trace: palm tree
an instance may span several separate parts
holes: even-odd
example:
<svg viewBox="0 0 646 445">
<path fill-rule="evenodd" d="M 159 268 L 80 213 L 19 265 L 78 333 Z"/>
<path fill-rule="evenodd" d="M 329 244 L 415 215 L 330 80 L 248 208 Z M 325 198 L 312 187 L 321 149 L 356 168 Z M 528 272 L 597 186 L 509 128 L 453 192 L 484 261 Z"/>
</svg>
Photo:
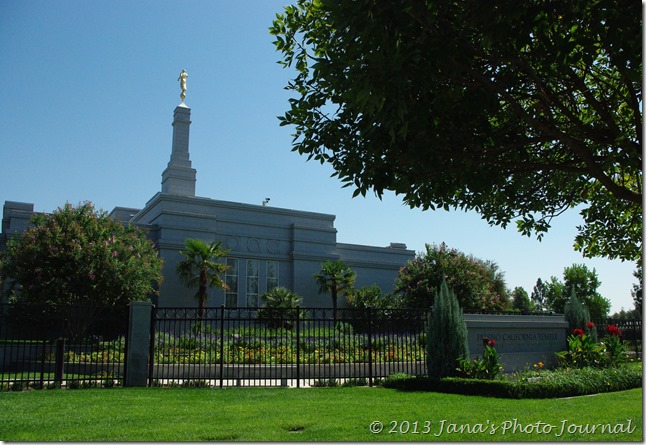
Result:
<svg viewBox="0 0 646 445">
<path fill-rule="evenodd" d="M 282 327 L 286 329 L 291 329 L 294 325 L 293 321 L 299 317 L 298 307 L 302 301 L 302 297 L 287 288 L 281 287 L 276 287 L 261 295 L 260 298 L 264 301 L 264 305 L 260 310 L 258 314 L 258 318 L 267 319 L 269 328 L 278 328 Z"/>
<path fill-rule="evenodd" d="M 347 294 L 353 290 L 356 277 L 356 273 L 354 272 L 340 260 L 333 262 L 329 260 L 322 264 L 320 273 L 313 275 L 319 287 L 319 294 L 330 293 L 332 298 L 334 323 L 336 326 L 337 316 L 337 299 L 339 293 Z"/>
<path fill-rule="evenodd" d="M 208 244 L 201 240 L 188 238 L 185 242 L 186 250 L 179 252 L 187 258 L 176 265 L 176 270 L 182 283 L 191 288 L 198 288 L 196 295 L 198 301 L 199 317 L 204 319 L 204 307 L 207 297 L 207 287 L 216 287 L 227 288 L 226 284 L 219 275 L 225 272 L 229 268 L 225 264 L 218 262 L 219 258 L 223 257 L 231 251 L 229 250 L 221 250 L 221 242 L 213 242 Z"/>
</svg>

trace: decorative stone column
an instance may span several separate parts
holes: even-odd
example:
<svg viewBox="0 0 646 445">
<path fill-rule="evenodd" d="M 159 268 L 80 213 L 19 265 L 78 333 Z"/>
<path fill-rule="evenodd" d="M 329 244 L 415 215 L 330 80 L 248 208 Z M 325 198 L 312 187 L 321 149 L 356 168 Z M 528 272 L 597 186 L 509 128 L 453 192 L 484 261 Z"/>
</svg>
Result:
<svg viewBox="0 0 646 445">
<path fill-rule="evenodd" d="M 152 308 L 153 306 L 151 302 L 131 302 L 129 314 L 128 343 L 124 386 L 147 386 L 148 380 L 151 324 Z"/>
</svg>

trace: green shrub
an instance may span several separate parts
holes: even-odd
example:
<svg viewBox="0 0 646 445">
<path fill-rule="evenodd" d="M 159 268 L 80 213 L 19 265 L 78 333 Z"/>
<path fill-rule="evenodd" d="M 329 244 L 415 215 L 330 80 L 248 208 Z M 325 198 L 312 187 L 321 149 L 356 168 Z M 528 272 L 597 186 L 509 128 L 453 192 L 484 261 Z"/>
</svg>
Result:
<svg viewBox="0 0 646 445">
<path fill-rule="evenodd" d="M 180 387 L 189 388 L 209 388 L 210 386 L 209 382 L 206 380 L 183 380 L 179 385 Z"/>
<path fill-rule="evenodd" d="M 334 327 L 334 331 L 339 333 L 343 335 L 353 335 L 354 331 L 353 326 L 349 323 L 341 322 L 337 322 L 335 326 Z"/>
<path fill-rule="evenodd" d="M 219 332 L 217 328 L 210 324 L 208 324 L 203 321 L 199 321 L 191 324 L 190 332 L 195 335 L 204 334 L 206 335 L 211 334 L 216 334 Z"/>
<path fill-rule="evenodd" d="M 608 334 L 602 341 L 606 348 L 606 356 L 609 366 L 616 366 L 629 360 L 629 355 L 625 352 L 626 346 L 621 337 L 621 330 L 614 325 L 609 325 L 605 328 Z"/>
<path fill-rule="evenodd" d="M 12 384 L 11 389 L 13 391 L 22 391 L 27 388 L 28 385 L 27 385 L 22 382 L 19 382 L 17 381 Z"/>
<path fill-rule="evenodd" d="M 368 287 L 363 287 L 353 292 L 346 295 L 346 300 L 350 308 L 359 310 L 368 308 L 386 311 L 389 309 L 397 309 L 403 307 L 403 303 L 401 298 L 397 297 L 390 293 L 383 294 L 380 288 L 375 284 Z"/>
<path fill-rule="evenodd" d="M 430 314 L 427 326 L 427 365 L 428 375 L 437 378 L 451 376 L 457 374 L 458 359 L 469 356 L 466 325 L 457 299 L 453 293 L 449 291 L 446 281 L 444 280 L 441 285 L 439 294 L 435 298 L 435 302 Z"/>
<path fill-rule="evenodd" d="M 269 328 L 277 328 L 292 329 L 294 326 L 294 322 L 299 316 L 297 308 L 302 301 L 302 298 L 294 292 L 284 287 L 276 287 L 261 295 L 260 299 L 264 302 L 264 306 L 258 312 L 258 318 L 266 321 Z"/>
<path fill-rule="evenodd" d="M 396 329 L 404 325 L 408 328 L 411 324 L 411 313 L 406 311 L 400 311 L 405 308 L 402 298 L 389 293 L 383 294 L 381 290 L 376 284 L 369 287 L 363 287 L 351 293 L 346 294 L 346 299 L 349 308 L 354 309 L 350 320 L 356 332 L 366 332 L 370 329 L 374 331 L 379 329 L 384 323 L 384 319 L 390 319 L 389 323 L 392 328 Z M 416 318 L 421 322 L 424 318 L 423 314 Z M 416 323 L 420 325 L 423 323 Z"/>
<path fill-rule="evenodd" d="M 590 367 L 578 369 L 561 369 L 553 371 L 543 371 L 538 381 L 530 382 L 523 380 L 484 380 L 449 377 L 440 379 L 399 375 L 392 375 L 383 383 L 384 387 L 408 391 L 428 391 L 469 395 L 477 395 L 507 398 L 553 398 L 579 396 L 607 392 L 620 391 L 642 387 L 642 363 L 630 363 L 614 368 L 599 369 Z"/>
<path fill-rule="evenodd" d="M 524 389 L 534 397 L 541 395 L 545 397 L 562 397 L 583 395 L 624 390 L 642 387 L 642 363 L 633 363 L 614 368 L 599 369 L 590 367 L 578 369 L 562 369 L 543 373 L 540 381 L 533 384 L 520 385 L 519 389 Z"/>
<path fill-rule="evenodd" d="M 593 323 L 590 322 L 590 317 L 589 310 L 585 307 L 582 304 L 577 297 L 573 287 L 570 296 L 564 307 L 564 318 L 569 324 L 570 330 L 579 329 L 583 330 L 592 340 L 596 342 L 597 338 L 596 328 Z"/>
<path fill-rule="evenodd" d="M 351 387 L 364 386 L 368 386 L 368 380 L 365 378 L 349 378 L 340 385 L 342 387 Z"/>
<path fill-rule="evenodd" d="M 486 338 L 483 338 L 484 351 L 482 358 L 477 358 L 473 360 L 466 358 L 458 358 L 458 375 L 467 378 L 493 380 L 501 374 L 503 367 L 500 363 L 500 357 L 495 348 L 495 340 Z"/>
<path fill-rule="evenodd" d="M 184 349 L 191 350 L 195 350 L 200 348 L 200 344 L 197 338 L 188 336 L 181 336 L 179 339 L 178 343 L 178 347 Z"/>
<path fill-rule="evenodd" d="M 338 381 L 333 378 L 329 378 L 331 379 L 320 379 L 316 380 L 312 386 L 317 387 L 338 387 L 339 385 Z"/>
<path fill-rule="evenodd" d="M 603 367 L 605 363 L 604 355 L 606 350 L 605 345 L 595 342 L 591 336 L 584 334 L 580 328 L 576 328 L 568 338 L 568 350 L 555 353 L 560 367 L 567 368 L 580 368 L 593 366 L 598 367 Z"/>
<path fill-rule="evenodd" d="M 556 354 L 560 367 L 567 368 L 600 367 L 615 367 L 622 363 L 627 362 L 629 358 L 625 351 L 625 346 L 621 338 L 621 332 L 614 324 L 607 327 L 608 335 L 604 338 L 603 342 L 597 343 L 591 335 L 585 334 L 583 330 L 579 328 L 574 329 L 573 333 L 568 336 L 568 350 L 557 352 Z M 587 325 L 593 325 L 589 321 Z"/>
<path fill-rule="evenodd" d="M 383 381 L 382 386 L 392 388 L 396 387 L 402 382 L 408 381 L 414 379 L 415 377 L 414 375 L 403 373 L 392 373 Z"/>
</svg>

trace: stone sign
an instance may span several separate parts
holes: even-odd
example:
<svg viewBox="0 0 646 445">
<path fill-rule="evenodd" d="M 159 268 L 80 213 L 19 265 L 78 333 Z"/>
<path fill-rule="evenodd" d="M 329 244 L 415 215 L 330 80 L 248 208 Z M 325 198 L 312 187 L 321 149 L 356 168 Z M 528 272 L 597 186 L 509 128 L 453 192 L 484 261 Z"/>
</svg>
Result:
<svg viewBox="0 0 646 445">
<path fill-rule="evenodd" d="M 533 369 L 534 364 L 542 363 L 544 367 L 549 368 L 556 366 L 555 353 L 566 349 L 568 326 L 562 315 L 507 315 L 465 314 L 464 317 L 468 332 L 469 351 L 472 358 L 481 357 L 484 350 L 483 338 L 496 340 L 495 348 L 501 356 L 501 362 L 504 367 L 504 372 L 511 372 L 528 368 Z"/>
</svg>

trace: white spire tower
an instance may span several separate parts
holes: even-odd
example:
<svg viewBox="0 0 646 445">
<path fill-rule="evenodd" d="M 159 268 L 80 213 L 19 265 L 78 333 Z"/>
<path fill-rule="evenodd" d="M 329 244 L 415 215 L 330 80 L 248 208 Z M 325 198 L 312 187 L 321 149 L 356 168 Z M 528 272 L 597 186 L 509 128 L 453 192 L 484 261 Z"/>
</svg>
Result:
<svg viewBox="0 0 646 445">
<path fill-rule="evenodd" d="M 182 100 L 181 104 L 176 107 L 174 112 L 172 150 L 170 160 L 167 167 L 162 174 L 162 193 L 184 196 L 195 197 L 196 170 L 192 168 L 189 153 L 189 148 L 190 116 L 191 110 L 184 102 L 186 87 L 186 73 L 183 69 L 179 79 L 182 92 L 180 96 Z"/>
</svg>

